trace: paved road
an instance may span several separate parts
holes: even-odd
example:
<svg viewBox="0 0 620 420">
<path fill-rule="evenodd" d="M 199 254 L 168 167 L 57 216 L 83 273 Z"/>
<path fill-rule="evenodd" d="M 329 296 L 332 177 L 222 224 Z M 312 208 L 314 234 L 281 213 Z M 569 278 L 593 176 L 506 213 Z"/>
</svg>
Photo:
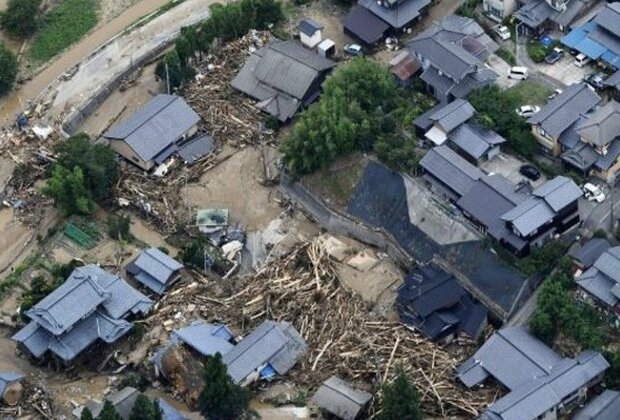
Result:
<svg viewBox="0 0 620 420">
<path fill-rule="evenodd" d="M 518 65 L 526 67 L 530 69 L 530 80 L 551 88 L 552 90 L 565 87 L 565 85 L 560 81 L 548 75 L 537 70 L 538 65 L 531 60 L 527 52 L 525 43 L 518 42 L 516 50 L 516 58 Z"/>
</svg>

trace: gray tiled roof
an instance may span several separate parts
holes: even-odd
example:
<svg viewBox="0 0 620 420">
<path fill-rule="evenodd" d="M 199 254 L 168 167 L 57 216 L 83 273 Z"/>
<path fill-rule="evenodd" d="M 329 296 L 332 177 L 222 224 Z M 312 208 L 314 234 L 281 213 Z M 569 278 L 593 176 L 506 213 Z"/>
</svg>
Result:
<svg viewBox="0 0 620 420">
<path fill-rule="evenodd" d="M 588 118 L 583 118 L 576 127 L 576 131 L 581 137 L 585 141 L 593 145 L 601 147 L 607 145 L 620 135 L 620 103 L 613 100 L 607 103 L 590 114 Z"/>
<path fill-rule="evenodd" d="M 430 117 L 430 119 L 440 126 L 444 132 L 448 133 L 463 124 L 474 116 L 475 110 L 469 102 L 463 99 L 457 99 L 441 108 Z"/>
<path fill-rule="evenodd" d="M 570 0 L 565 11 L 561 12 L 555 11 L 553 15 L 551 16 L 551 20 L 557 24 L 566 28 L 579 16 L 584 12 L 584 10 L 591 4 L 587 1 L 577 0 Z"/>
<path fill-rule="evenodd" d="M 241 383 L 254 371 L 268 364 L 279 374 L 284 374 L 292 368 L 301 355 L 307 351 L 307 345 L 305 341 L 290 323 L 284 322 L 265 321 L 251 333 L 245 337 L 232 349 L 224 357 L 224 361 L 227 365 L 229 374 L 235 383 Z"/>
<path fill-rule="evenodd" d="M 453 143 L 470 156 L 477 160 L 481 158 L 492 148 L 505 142 L 506 140 L 494 131 L 484 129 L 476 124 L 466 123 L 459 127 L 450 135 L 450 139 Z"/>
<path fill-rule="evenodd" d="M 499 76 L 492 69 L 485 67 L 480 67 L 477 72 L 469 74 L 466 76 L 459 82 L 453 86 L 449 93 L 455 97 L 458 98 L 466 97 L 471 92 L 476 89 L 487 86 L 493 82 Z"/>
<path fill-rule="evenodd" d="M 558 137 L 576 121 L 579 117 L 595 107 L 601 98 L 584 83 L 569 85 L 563 92 L 552 99 L 537 113 L 528 119 L 529 124 L 538 124 L 552 137 Z"/>
<path fill-rule="evenodd" d="M 284 41 L 276 40 L 250 55 L 243 67 L 231 83 L 232 87 L 254 98 L 259 101 L 258 107 L 284 121 L 290 119 L 301 105 L 314 83 L 322 74 L 334 67 L 335 63 L 305 48 L 299 43 L 295 41 Z"/>
<path fill-rule="evenodd" d="M 444 96 L 447 96 L 455 84 L 453 80 L 446 76 L 439 73 L 439 72 L 435 67 L 429 66 L 420 76 L 421 80 L 427 84 L 433 87 L 436 97 L 439 93 Z"/>
<path fill-rule="evenodd" d="M 299 30 L 303 33 L 308 36 L 313 36 L 316 31 L 323 29 L 323 25 L 310 18 L 303 18 L 300 22 L 298 26 Z"/>
<path fill-rule="evenodd" d="M 188 326 L 174 331 L 171 335 L 171 341 L 175 343 L 178 342 L 183 342 L 204 356 L 210 356 L 214 355 L 218 352 L 223 355 L 227 354 L 234 346 L 230 342 L 234 336 L 230 330 L 224 325 L 207 323 L 203 321 L 194 321 Z"/>
<path fill-rule="evenodd" d="M 379 4 L 376 0 L 359 0 L 358 4 L 367 9 L 387 23 L 392 27 L 398 29 L 405 27 L 415 19 L 420 16 L 422 9 L 430 5 L 431 0 L 404 0 L 390 8 Z"/>
<path fill-rule="evenodd" d="M 148 162 L 165 149 L 178 140 L 185 133 L 198 123 L 200 118 L 182 98 L 172 95 L 159 94 L 129 117 L 106 132 L 103 136 L 108 139 L 124 140 L 143 160 Z"/>
<path fill-rule="evenodd" d="M 312 398 L 313 402 L 323 409 L 343 420 L 355 420 L 363 408 L 372 398 L 372 394 L 354 388 L 349 384 L 336 376 L 332 376 L 321 385 Z"/>
<path fill-rule="evenodd" d="M 482 66 L 481 60 L 466 51 L 461 47 L 455 44 L 432 37 L 416 38 L 408 44 L 408 48 L 414 53 L 431 62 L 432 65 L 456 81 L 463 79 L 469 73 L 476 71 L 476 66 Z"/>
<path fill-rule="evenodd" d="M 620 154 L 620 138 L 617 138 L 611 142 L 607 150 L 607 154 L 603 155 L 595 154 L 597 155 L 597 159 L 594 165 L 597 168 L 604 171 L 608 170 L 616 161 Z"/>
<path fill-rule="evenodd" d="M 163 293 L 171 280 L 174 279 L 178 272 L 183 268 L 182 264 L 172 258 L 156 248 L 150 248 L 143 251 L 128 269 L 135 275 L 136 279 L 150 288 L 154 291 L 159 294 Z"/>
<path fill-rule="evenodd" d="M 184 161 L 187 164 L 191 165 L 197 160 L 207 155 L 215 150 L 214 140 L 209 134 L 202 134 L 179 147 L 178 154 Z"/>
<path fill-rule="evenodd" d="M 11 372 L 0 372 L 0 400 L 1 400 L 5 390 L 7 386 L 19 381 L 25 377 L 19 373 Z"/>
<path fill-rule="evenodd" d="M 599 12 L 595 18 L 594 22 L 616 36 L 620 38 L 620 3 L 616 2 L 611 3 L 607 3 L 604 8 L 604 9 Z"/>
<path fill-rule="evenodd" d="M 608 277 L 613 280 L 617 283 L 620 283 L 620 247 L 614 247 L 610 248 L 599 257 L 594 263 L 593 267 L 604 274 Z"/>
<path fill-rule="evenodd" d="M 591 267 L 594 263 L 610 246 L 609 242 L 604 238 L 591 238 L 581 246 L 569 252 L 569 255 L 586 268 Z"/>
<path fill-rule="evenodd" d="M 457 369 L 456 377 L 468 387 L 475 386 L 491 376 L 510 390 L 514 390 L 535 378 L 550 373 L 553 367 L 561 361 L 560 357 L 548 347 L 530 334 L 522 327 L 509 327 L 497 331 L 494 335 L 485 342 L 475 354 Z"/>
<path fill-rule="evenodd" d="M 389 25 L 367 9 L 359 5 L 355 5 L 346 15 L 343 20 L 343 27 L 368 45 L 378 42 L 383 36 L 385 32 L 389 29 Z"/>
<path fill-rule="evenodd" d="M 560 405 L 564 399 L 572 395 L 604 373 L 610 366 L 601 354 L 591 351 L 582 352 L 576 359 L 564 359 L 553 367 L 550 373 L 533 379 L 519 388 L 514 390 L 492 404 L 487 410 L 506 420 L 529 419 L 538 418 L 550 410 Z"/>
<path fill-rule="evenodd" d="M 513 14 L 515 17 L 528 26 L 532 28 L 537 28 L 554 14 L 554 9 L 543 0 L 531 0 Z"/>
<path fill-rule="evenodd" d="M 618 302 L 618 298 L 612 291 L 613 287 L 618 284 L 592 266 L 574 281 L 583 289 L 598 299 L 611 307 L 615 306 Z"/>
<path fill-rule="evenodd" d="M 460 196 L 466 194 L 473 186 L 478 179 L 483 176 L 482 172 L 453 151 L 447 146 L 440 146 L 432 149 L 421 159 L 420 164 L 424 170 L 455 191 Z"/>
<path fill-rule="evenodd" d="M 574 414 L 573 420 L 616 420 L 620 411 L 620 392 L 608 389 L 601 394 L 597 396 L 584 407 Z"/>
<path fill-rule="evenodd" d="M 620 70 L 618 70 L 607 78 L 604 82 L 605 85 L 615 88 L 616 90 L 620 90 Z"/>
<path fill-rule="evenodd" d="M 532 194 L 537 197 L 544 199 L 547 204 L 551 207 L 554 212 L 558 212 L 572 202 L 581 197 L 583 193 L 579 187 L 569 178 L 562 176 L 556 176 L 556 177 L 546 182 L 537 188 L 533 190 Z"/>
</svg>

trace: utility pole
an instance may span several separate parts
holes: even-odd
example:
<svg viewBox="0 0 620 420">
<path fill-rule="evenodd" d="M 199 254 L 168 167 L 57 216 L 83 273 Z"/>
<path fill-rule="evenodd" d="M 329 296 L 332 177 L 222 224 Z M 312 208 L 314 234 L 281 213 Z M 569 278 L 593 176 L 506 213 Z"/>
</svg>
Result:
<svg viewBox="0 0 620 420">
<path fill-rule="evenodd" d="M 170 95 L 170 86 L 169 73 L 169 69 L 168 64 L 166 61 L 165 64 L 166 76 L 167 94 Z"/>
</svg>

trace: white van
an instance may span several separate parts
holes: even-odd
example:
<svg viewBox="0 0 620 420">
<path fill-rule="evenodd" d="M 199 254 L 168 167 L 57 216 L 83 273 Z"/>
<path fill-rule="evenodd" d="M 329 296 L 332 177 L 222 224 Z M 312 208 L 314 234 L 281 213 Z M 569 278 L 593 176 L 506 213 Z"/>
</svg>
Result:
<svg viewBox="0 0 620 420">
<path fill-rule="evenodd" d="M 589 58 L 585 55 L 581 53 L 575 57 L 574 64 L 578 67 L 582 68 L 583 67 L 590 62 L 590 58 Z"/>
<path fill-rule="evenodd" d="M 515 66 L 509 69 L 508 74 L 508 78 L 512 79 L 523 80 L 527 79 L 529 70 L 525 67 L 521 67 Z"/>
</svg>

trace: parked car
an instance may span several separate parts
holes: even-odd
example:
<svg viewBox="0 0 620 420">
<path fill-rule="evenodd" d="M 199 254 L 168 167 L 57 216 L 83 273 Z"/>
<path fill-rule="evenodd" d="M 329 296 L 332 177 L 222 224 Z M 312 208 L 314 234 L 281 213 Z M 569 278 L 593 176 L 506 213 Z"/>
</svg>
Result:
<svg viewBox="0 0 620 420">
<path fill-rule="evenodd" d="M 513 79 L 523 80 L 527 79 L 529 71 L 528 68 L 524 67 L 514 66 L 509 69 L 508 74 L 508 78 Z"/>
<path fill-rule="evenodd" d="M 540 107 L 535 105 L 523 105 L 515 110 L 515 111 L 519 116 L 523 117 L 528 118 L 532 116 L 540 111 Z"/>
<path fill-rule="evenodd" d="M 604 87 L 604 81 L 606 77 L 604 74 L 600 73 L 591 73 L 587 75 L 586 75 L 583 80 L 588 84 L 594 88 L 597 89 L 603 89 Z"/>
<path fill-rule="evenodd" d="M 601 203 L 607 198 L 601 188 L 591 183 L 586 183 L 583 187 L 583 189 L 585 196 L 588 201 L 596 201 L 597 203 Z"/>
<path fill-rule="evenodd" d="M 544 60 L 547 64 L 553 64 L 559 61 L 564 55 L 564 50 L 560 48 L 556 47 L 554 47 L 551 53 L 546 56 Z"/>
<path fill-rule="evenodd" d="M 578 67 L 583 67 L 589 63 L 590 62 L 590 58 L 589 58 L 585 55 L 582 52 L 575 57 L 574 64 Z"/>
<path fill-rule="evenodd" d="M 548 102 L 550 100 L 551 100 L 562 93 L 563 92 L 562 89 L 555 89 L 552 93 L 552 94 L 547 97 Z"/>
<path fill-rule="evenodd" d="M 511 34 L 509 29 L 507 26 L 499 24 L 499 25 L 494 26 L 492 29 L 498 37 L 502 40 L 508 40 L 511 38 Z"/>
<path fill-rule="evenodd" d="M 346 44 L 344 47 L 344 52 L 349 55 L 354 56 L 359 56 L 363 55 L 362 48 L 359 44 Z"/>
<path fill-rule="evenodd" d="M 529 164 L 525 164 L 520 167 L 519 172 L 522 175 L 531 180 L 535 181 L 539 179 L 541 175 L 539 170 L 533 165 Z"/>
</svg>

